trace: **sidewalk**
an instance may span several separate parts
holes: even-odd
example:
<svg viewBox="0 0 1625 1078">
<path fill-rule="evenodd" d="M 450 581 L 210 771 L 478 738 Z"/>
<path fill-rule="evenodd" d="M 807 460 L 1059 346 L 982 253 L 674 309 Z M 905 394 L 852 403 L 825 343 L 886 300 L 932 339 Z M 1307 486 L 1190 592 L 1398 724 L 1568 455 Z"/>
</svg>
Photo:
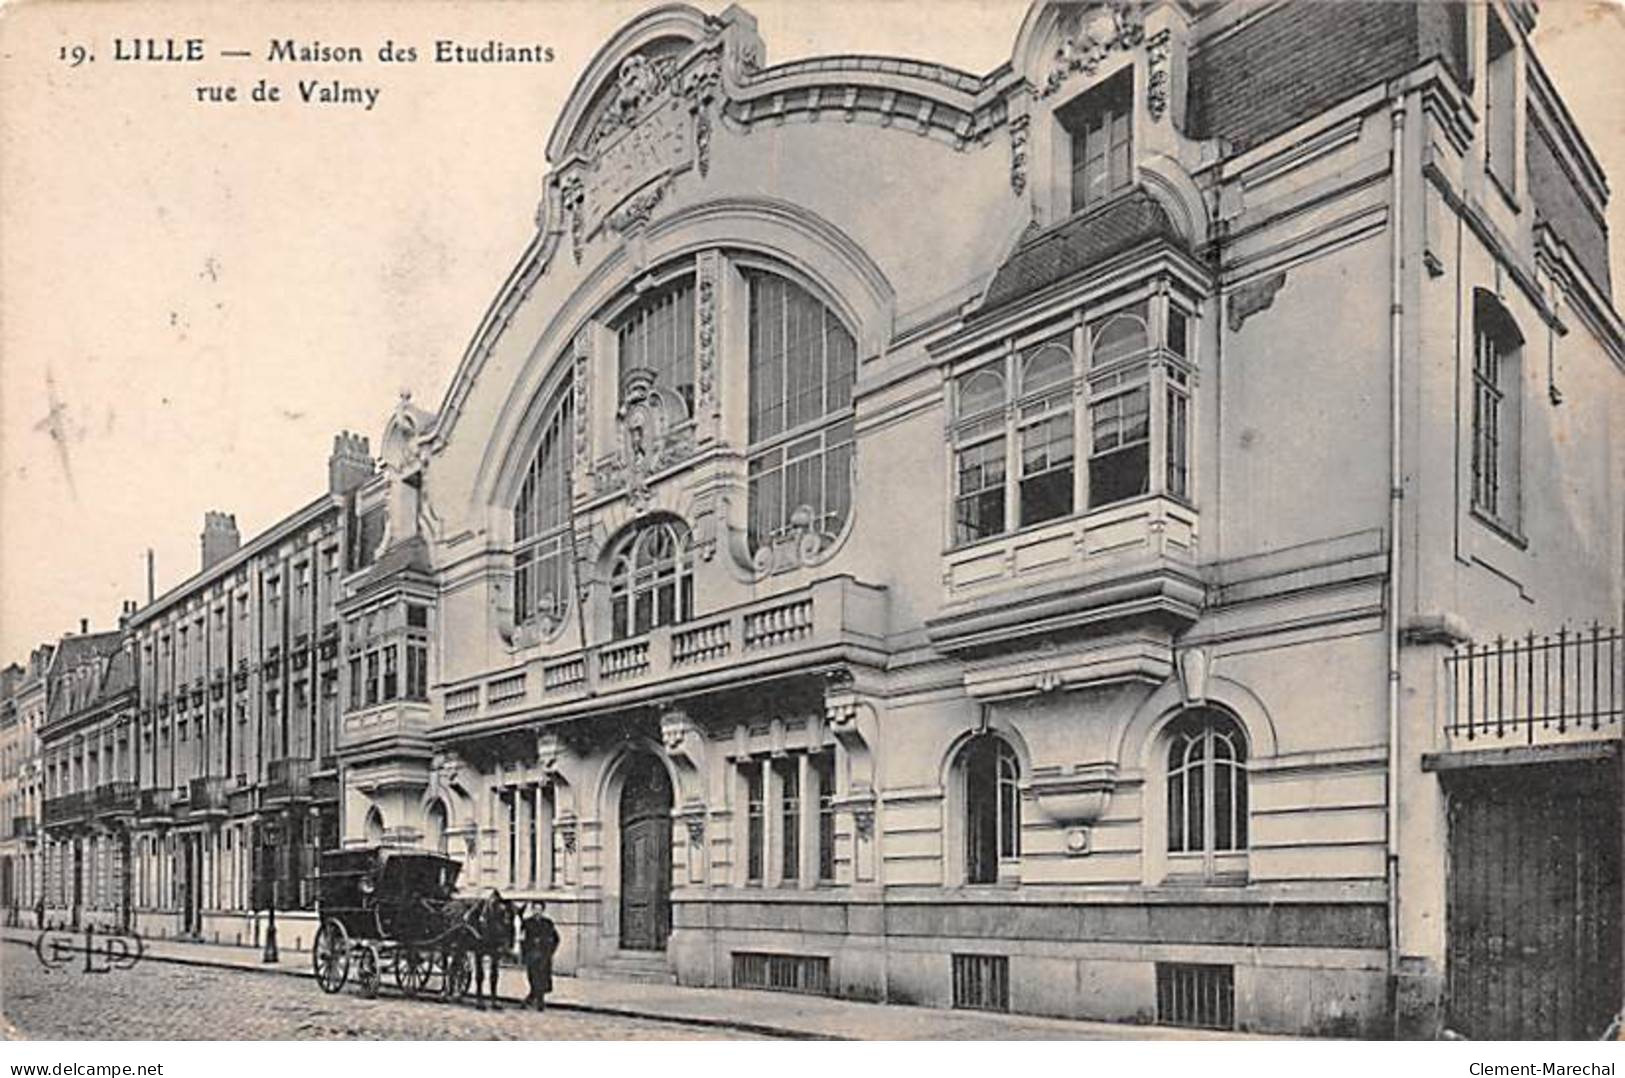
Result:
<svg viewBox="0 0 1625 1078">
<path fill-rule="evenodd" d="M 555 991 L 548 996 L 549 1008 L 698 1025 L 784 1038 L 880 1040 L 1131 1040 L 1262 1039 L 1240 1034 L 869 1003 L 763 991 L 683 987 L 555 976 Z M 258 949 L 165 940 L 144 941 L 144 960 L 236 970 L 253 974 L 313 978 L 309 951 L 284 951 L 278 964 L 263 964 Z M 505 999 L 517 1006 L 520 1000 L 511 990 L 524 985 L 523 971 L 510 966 L 504 969 Z M 4 940 L 32 948 L 38 933 L 22 929 L 5 929 Z"/>
</svg>

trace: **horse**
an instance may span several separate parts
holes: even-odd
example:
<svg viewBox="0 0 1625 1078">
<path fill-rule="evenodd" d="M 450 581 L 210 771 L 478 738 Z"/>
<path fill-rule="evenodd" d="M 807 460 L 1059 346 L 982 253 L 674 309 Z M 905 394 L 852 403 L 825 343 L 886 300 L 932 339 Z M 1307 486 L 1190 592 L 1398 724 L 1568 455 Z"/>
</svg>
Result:
<svg viewBox="0 0 1625 1078">
<path fill-rule="evenodd" d="M 512 950 L 514 934 L 515 907 L 494 888 L 489 894 L 472 902 L 465 910 L 463 924 L 469 943 L 473 964 L 472 976 L 476 1005 L 480 1009 L 485 1009 L 484 993 L 486 983 L 485 970 L 489 968 L 489 988 L 492 1007 L 498 1007 L 498 983 L 502 953 Z"/>
</svg>

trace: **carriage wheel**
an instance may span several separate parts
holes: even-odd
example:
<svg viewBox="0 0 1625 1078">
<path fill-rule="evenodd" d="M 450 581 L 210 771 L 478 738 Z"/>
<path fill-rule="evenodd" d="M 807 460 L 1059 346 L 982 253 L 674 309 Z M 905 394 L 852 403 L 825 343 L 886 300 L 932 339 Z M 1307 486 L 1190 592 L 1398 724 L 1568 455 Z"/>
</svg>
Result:
<svg viewBox="0 0 1625 1078">
<path fill-rule="evenodd" d="M 460 1000 L 467 994 L 471 980 L 471 969 L 467 953 L 460 950 L 451 950 L 444 953 L 444 971 L 443 996 L 449 1000 Z"/>
<path fill-rule="evenodd" d="M 396 953 L 394 967 L 396 983 L 408 997 L 415 997 L 426 987 L 431 974 L 433 963 L 432 956 L 412 947 L 402 947 Z"/>
<path fill-rule="evenodd" d="M 341 990 L 348 979 L 350 942 L 346 931 L 341 923 L 330 918 L 319 929 L 311 951 L 315 975 L 319 985 L 324 992 L 331 994 Z"/>
<path fill-rule="evenodd" d="M 357 982 L 366 998 L 375 998 L 381 981 L 380 961 L 378 952 L 375 946 L 363 943 L 356 948 Z"/>
</svg>

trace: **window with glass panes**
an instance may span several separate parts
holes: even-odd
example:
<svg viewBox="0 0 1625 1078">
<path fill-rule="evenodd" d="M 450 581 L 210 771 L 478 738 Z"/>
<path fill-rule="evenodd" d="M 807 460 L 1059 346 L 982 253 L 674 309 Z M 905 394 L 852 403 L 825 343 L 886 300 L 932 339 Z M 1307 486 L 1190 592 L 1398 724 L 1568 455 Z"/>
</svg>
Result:
<svg viewBox="0 0 1625 1078">
<path fill-rule="evenodd" d="M 794 756 L 775 761 L 779 779 L 779 795 L 781 878 L 787 882 L 799 879 L 801 842 L 800 823 L 802 799 L 800 781 L 799 759 Z"/>
<path fill-rule="evenodd" d="M 749 299 L 748 425 L 749 541 L 752 550 L 785 534 L 799 519 L 821 536 L 832 537 L 840 532 L 850 511 L 853 446 L 852 394 L 856 368 L 856 340 L 831 309 L 800 285 L 780 276 L 753 269 L 746 271 Z"/>
<path fill-rule="evenodd" d="M 515 563 L 515 621 L 522 623 L 535 619 L 551 622 L 560 621 L 568 604 L 570 499 L 569 472 L 571 465 L 570 431 L 571 397 L 568 382 L 555 395 L 545 415 L 541 440 L 525 472 L 514 509 Z"/>
<path fill-rule="evenodd" d="M 994 734 L 982 734 L 971 740 L 962 752 L 960 763 L 965 815 L 965 861 L 966 883 L 997 883 L 1000 861 L 1020 858 L 1020 827 L 1019 766 L 1013 750 L 1006 741 Z"/>
<path fill-rule="evenodd" d="M 1132 69 L 1127 69 L 1086 92 L 1075 101 L 1057 111 L 1056 115 L 1067 135 L 1070 152 L 1071 208 L 1074 212 L 1093 206 L 1128 188 L 1132 177 Z"/>
<path fill-rule="evenodd" d="M 627 372 L 641 368 L 653 372 L 655 386 L 668 393 L 674 393 L 682 401 L 686 416 L 693 414 L 695 364 L 694 287 L 692 278 L 685 278 L 648 293 L 616 321 L 620 386 L 624 386 Z"/>
<path fill-rule="evenodd" d="M 812 759 L 812 769 L 817 781 L 818 797 L 818 879 L 825 882 L 835 880 L 835 812 L 834 807 L 835 785 L 834 754 L 831 750 L 815 753 Z"/>
<path fill-rule="evenodd" d="M 747 817 L 747 882 L 760 882 L 763 877 L 765 842 L 765 782 L 760 764 L 747 760 L 744 768 L 746 787 Z"/>
<path fill-rule="evenodd" d="M 1173 865 L 1201 860 L 1203 871 L 1210 873 L 1224 870 L 1222 855 L 1242 854 L 1248 846 L 1248 817 L 1247 746 L 1239 726 L 1227 716 L 1213 711 L 1194 711 L 1178 718 L 1170 729 L 1166 753 L 1167 846 Z"/>
<path fill-rule="evenodd" d="M 1194 375 L 1193 324 L 1189 310 L 1173 297 L 1152 295 L 1093 315 L 1076 326 L 1055 326 L 1007 344 L 997 359 L 975 361 L 954 379 L 953 454 L 953 542 L 958 546 L 1154 492 L 1190 500 L 1191 395 Z M 1078 391 L 1081 364 L 1073 358 L 1079 347 L 1089 356 L 1081 395 Z M 1086 449 L 1082 476 L 1077 474 L 1077 444 Z"/>
<path fill-rule="evenodd" d="M 1522 337 L 1510 315 L 1492 294 L 1481 290 L 1475 293 L 1472 428 L 1472 505 L 1478 511 L 1507 526 L 1516 528 L 1520 511 L 1519 500 L 1521 421 L 1521 363 Z"/>
<path fill-rule="evenodd" d="M 676 624 L 692 617 L 693 587 L 693 565 L 687 530 L 674 523 L 661 521 L 646 526 L 625 539 L 613 563 L 611 573 L 611 610 L 612 636 L 616 639 L 642 634 L 658 626 Z"/>
</svg>

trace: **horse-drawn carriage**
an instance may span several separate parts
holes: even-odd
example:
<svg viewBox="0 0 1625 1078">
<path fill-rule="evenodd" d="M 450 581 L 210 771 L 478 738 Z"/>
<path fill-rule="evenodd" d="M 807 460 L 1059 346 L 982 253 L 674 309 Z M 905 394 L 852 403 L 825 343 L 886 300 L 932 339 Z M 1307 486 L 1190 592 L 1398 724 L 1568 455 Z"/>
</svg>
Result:
<svg viewBox="0 0 1625 1078">
<path fill-rule="evenodd" d="M 323 991 L 334 994 L 344 987 L 352 972 L 365 995 L 375 995 L 387 970 L 407 997 L 423 994 L 435 983 L 442 998 L 457 1000 L 468 992 L 478 958 L 504 945 L 500 916 L 512 916 L 504 902 L 501 910 L 491 909 L 491 899 L 454 898 L 461 863 L 441 856 L 413 851 L 366 848 L 323 853 L 318 878 L 318 930 L 312 950 L 315 977 Z"/>
</svg>

